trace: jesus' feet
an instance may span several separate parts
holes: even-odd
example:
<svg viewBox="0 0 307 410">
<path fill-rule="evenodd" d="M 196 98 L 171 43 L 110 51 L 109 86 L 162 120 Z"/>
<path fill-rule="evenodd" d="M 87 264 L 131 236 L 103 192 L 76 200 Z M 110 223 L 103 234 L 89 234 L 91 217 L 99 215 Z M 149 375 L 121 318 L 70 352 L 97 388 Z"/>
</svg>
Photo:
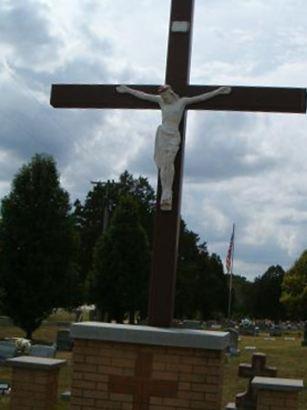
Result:
<svg viewBox="0 0 307 410">
<path fill-rule="evenodd" d="M 163 199 L 165 200 L 161 200 L 160 205 L 160 209 L 164 211 L 171 211 L 172 209 L 172 200 L 170 199 Z"/>
</svg>

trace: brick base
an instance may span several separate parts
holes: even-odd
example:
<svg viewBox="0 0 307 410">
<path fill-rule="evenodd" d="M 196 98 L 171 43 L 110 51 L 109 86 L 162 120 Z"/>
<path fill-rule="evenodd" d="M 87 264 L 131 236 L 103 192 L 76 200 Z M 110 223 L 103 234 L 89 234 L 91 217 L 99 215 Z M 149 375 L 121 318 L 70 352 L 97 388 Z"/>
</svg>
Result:
<svg viewBox="0 0 307 410">
<path fill-rule="evenodd" d="M 65 364 L 65 360 L 52 359 L 27 356 L 22 356 L 7 360 L 6 364 L 12 367 L 12 387 L 10 405 L 10 410 L 54 410 L 57 399 L 57 389 L 59 369 Z"/>
<path fill-rule="evenodd" d="M 26 369 L 18 368 L 13 368 L 12 377 L 11 410 L 54 410 L 57 399 L 57 385 L 59 369 L 55 369 L 47 371 L 43 370 Z"/>
<path fill-rule="evenodd" d="M 298 392 L 290 391 L 279 391 L 259 390 L 257 397 L 257 410 L 297 410 L 298 406 Z"/>
<path fill-rule="evenodd" d="M 197 409 L 219 410 L 221 406 L 221 401 L 223 377 L 223 363 L 224 359 L 223 350 L 218 350 L 150 345 L 93 340 L 75 339 L 73 353 L 73 374 L 72 385 L 71 410 L 117 409 L 126 410 L 174 410 Z"/>
</svg>

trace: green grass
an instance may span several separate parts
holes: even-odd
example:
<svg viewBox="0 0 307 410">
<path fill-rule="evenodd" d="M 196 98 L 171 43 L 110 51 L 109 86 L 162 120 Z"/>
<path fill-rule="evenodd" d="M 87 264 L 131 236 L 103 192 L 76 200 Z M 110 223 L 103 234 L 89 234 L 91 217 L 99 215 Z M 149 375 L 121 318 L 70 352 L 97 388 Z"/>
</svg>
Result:
<svg viewBox="0 0 307 410">
<path fill-rule="evenodd" d="M 247 380 L 237 377 L 239 363 L 250 363 L 253 351 L 245 351 L 244 346 L 255 346 L 257 352 L 267 353 L 267 366 L 276 366 L 278 370 L 277 377 L 304 379 L 304 384 L 307 388 L 307 347 L 301 347 L 301 339 L 296 335 L 296 340 L 286 340 L 282 337 L 274 340 L 264 340 L 264 335 L 255 337 L 242 336 L 240 343 L 241 355 L 237 357 L 225 358 L 225 366 L 223 396 L 223 406 L 230 401 L 234 401 L 236 393 L 240 392 L 245 390 Z M 52 317 L 52 321 L 44 325 L 37 331 L 33 335 L 34 340 L 43 342 L 52 343 L 56 340 L 56 335 L 59 328 L 56 324 L 56 320 L 68 320 L 68 316 L 59 318 Z M 59 352 L 56 357 L 67 360 L 67 366 L 61 369 L 59 381 L 59 393 L 70 389 L 71 377 L 71 353 Z M 0 328 L 0 339 L 9 336 L 23 336 L 22 331 L 11 326 L 4 326 Z M 4 367 L 0 367 L 0 380 L 10 382 L 11 375 L 9 368 Z M 305 389 L 300 395 L 299 410 L 307 410 L 307 390 Z M 9 398 L 0 397 L 0 410 L 9 410 Z M 69 410 L 69 403 L 59 399 L 56 410 Z"/>
</svg>

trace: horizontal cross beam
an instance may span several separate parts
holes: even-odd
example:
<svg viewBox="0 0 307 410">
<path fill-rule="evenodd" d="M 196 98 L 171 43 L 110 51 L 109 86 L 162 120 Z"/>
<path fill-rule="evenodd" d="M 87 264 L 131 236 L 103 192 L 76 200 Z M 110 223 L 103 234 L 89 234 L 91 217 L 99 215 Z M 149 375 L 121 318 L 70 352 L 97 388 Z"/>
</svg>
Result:
<svg viewBox="0 0 307 410">
<path fill-rule="evenodd" d="M 199 110 L 214 110 L 263 112 L 306 113 L 306 88 L 257 87 L 234 86 L 230 95 L 222 96 L 189 106 L 188 109 Z M 116 90 L 116 85 L 90 85 L 82 84 L 78 85 L 68 84 L 57 84 L 52 85 L 51 96 L 51 105 L 56 108 L 85 108 L 108 109 L 159 109 L 158 105 L 147 101 L 141 100 L 127 94 L 118 94 Z M 194 85 L 185 87 L 180 90 L 174 90 L 181 95 L 190 97 L 201 94 L 218 88 L 220 86 L 204 86 Z M 130 87 L 149 93 L 157 94 L 158 85 L 130 85 Z"/>
</svg>

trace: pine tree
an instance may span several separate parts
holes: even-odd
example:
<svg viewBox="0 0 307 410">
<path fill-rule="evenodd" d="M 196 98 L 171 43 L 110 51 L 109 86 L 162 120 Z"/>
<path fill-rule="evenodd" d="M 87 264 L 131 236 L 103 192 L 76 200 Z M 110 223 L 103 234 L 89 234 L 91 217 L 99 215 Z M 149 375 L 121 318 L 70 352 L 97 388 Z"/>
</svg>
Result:
<svg viewBox="0 0 307 410">
<path fill-rule="evenodd" d="M 76 252 L 77 241 L 73 228 L 73 224 L 69 213 L 70 209 L 68 193 L 60 187 L 59 178 L 54 160 L 49 156 L 36 154 L 32 159 L 30 163 L 23 166 L 13 181 L 10 194 L 2 200 L 2 222 L 0 226 L 0 281 L 2 289 L 2 312 L 11 317 L 15 325 L 23 329 L 26 333 L 26 338 L 31 338 L 33 332 L 51 312 L 53 308 L 71 306 L 76 302 L 77 282 L 78 278 L 74 259 Z"/>
<path fill-rule="evenodd" d="M 102 313 L 108 313 L 110 319 L 115 319 L 120 323 L 128 312 L 130 324 L 134 322 L 135 315 L 138 311 L 143 318 L 146 310 L 148 285 L 150 264 L 149 247 L 146 233 L 140 223 L 137 204 L 133 198 L 126 196 L 121 199 L 112 219 L 109 229 L 99 239 L 95 248 L 94 254 L 92 292 L 94 302 Z"/>
<path fill-rule="evenodd" d="M 151 242 L 153 221 L 153 212 L 155 201 L 154 191 L 146 178 L 141 177 L 135 178 L 127 170 L 120 175 L 118 181 L 111 180 L 95 182 L 93 188 L 88 193 L 83 206 L 80 202 L 76 200 L 74 214 L 75 221 L 80 235 L 80 270 L 83 281 L 88 282 L 93 266 L 93 251 L 98 240 L 109 225 L 113 215 L 122 197 L 129 196 L 135 199 L 138 205 L 138 211 L 140 223 L 146 232 L 149 242 Z M 92 303 L 90 292 L 86 297 L 87 301 Z"/>
</svg>

